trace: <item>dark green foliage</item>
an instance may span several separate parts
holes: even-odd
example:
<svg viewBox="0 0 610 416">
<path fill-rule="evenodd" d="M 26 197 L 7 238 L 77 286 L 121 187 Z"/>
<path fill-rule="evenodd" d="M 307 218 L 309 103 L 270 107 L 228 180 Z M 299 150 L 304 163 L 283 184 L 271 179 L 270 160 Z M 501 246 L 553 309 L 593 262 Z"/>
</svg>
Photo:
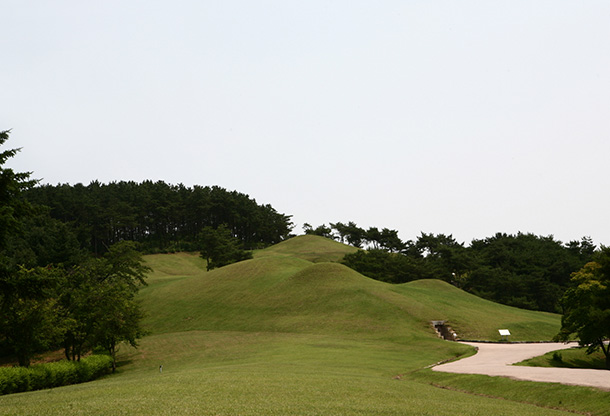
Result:
<svg viewBox="0 0 610 416">
<path fill-rule="evenodd" d="M 332 229 L 323 224 L 319 226 L 314 229 L 310 224 L 304 222 L 303 229 L 306 235 L 315 235 L 327 238 L 333 238 L 332 233 Z"/>
<path fill-rule="evenodd" d="M 589 262 L 577 272 L 573 273 L 571 281 L 572 286 L 566 291 L 561 301 L 564 312 L 562 319 L 562 328 L 556 339 L 565 342 L 575 336 L 579 339 L 580 345 L 588 347 L 587 353 L 592 353 L 600 348 L 606 356 L 606 366 L 610 371 L 610 346 L 605 343 L 610 337 L 610 247 L 602 247 L 599 253 L 594 257 L 595 261 Z"/>
<path fill-rule="evenodd" d="M 73 266 L 82 260 L 86 253 L 80 249 L 78 241 L 68 225 L 50 217 L 48 207 L 32 206 L 29 215 L 20 219 L 15 232 L 8 236 L 5 253 L 11 260 L 13 267 L 20 265 L 32 268 L 37 266 L 44 267 L 51 264 L 62 264 L 66 266 Z"/>
<path fill-rule="evenodd" d="M 32 186 L 37 182 L 29 179 L 31 173 L 16 173 L 12 169 L 3 167 L 7 160 L 13 157 L 18 153 L 20 149 L 0 150 L 0 251 L 4 248 L 7 236 L 17 228 L 19 218 L 27 212 L 30 206 L 22 197 L 22 193 L 28 188 Z M 0 147 L 9 139 L 9 131 L 0 131 Z"/>
<path fill-rule="evenodd" d="M 464 246 L 462 243 L 458 243 L 451 235 L 447 236 L 443 234 L 438 235 L 422 233 L 416 242 L 407 247 L 406 254 L 412 257 L 420 259 L 423 265 L 424 275 L 420 278 L 437 278 L 448 282 L 455 283 L 457 278 L 466 274 L 473 268 L 473 257 Z"/>
<path fill-rule="evenodd" d="M 3 292 L 0 319 L 0 333 L 4 338 L 4 343 L 17 355 L 19 366 L 29 366 L 31 358 L 35 353 L 55 345 L 61 337 L 61 326 L 60 309 L 55 294 L 60 282 L 59 276 L 55 270 L 42 268 L 28 269 L 21 268 L 18 272 L 8 274 L 3 280 Z"/>
<path fill-rule="evenodd" d="M 366 231 L 358 226 L 353 222 L 349 221 L 347 225 L 343 225 L 339 223 L 335 225 L 342 229 L 346 240 L 349 245 L 360 248 L 362 247 L 366 236 Z"/>
<path fill-rule="evenodd" d="M 380 249 L 392 252 L 400 252 L 404 250 L 406 246 L 399 238 L 397 230 L 391 230 L 387 228 L 380 230 L 376 227 L 372 227 L 367 230 L 359 227 L 353 222 L 349 221 L 346 225 L 340 222 L 332 223 L 328 226 L 322 224 L 314 229 L 310 224 L 305 223 L 303 227 L 305 234 L 312 234 L 335 239 L 343 243 L 349 244 L 355 247 L 361 248 L 365 246 L 369 246 L 373 249 Z"/>
<path fill-rule="evenodd" d="M 0 251 L 2 262 L 0 274 L 0 346 L 2 350 L 15 352 L 21 365 L 27 366 L 32 355 L 37 352 L 57 345 L 63 325 L 61 316 L 62 310 L 58 302 L 58 293 L 64 288 L 65 274 L 63 265 L 69 268 L 81 260 L 82 254 L 75 239 L 64 224 L 52 219 L 39 207 L 31 207 L 30 211 L 31 215 L 19 218 L 13 231 L 6 240 L 5 249 Z"/>
<path fill-rule="evenodd" d="M 112 366 L 112 357 L 104 355 L 93 355 L 78 362 L 65 361 L 36 365 L 29 368 L 19 367 L 6 367 L 0 368 L 0 395 L 51 388 L 90 381 L 95 379 L 109 372 Z"/>
<path fill-rule="evenodd" d="M 379 233 L 378 238 L 379 248 L 387 250 L 391 252 L 400 252 L 406 249 L 408 245 L 407 243 L 403 243 L 398 236 L 398 230 L 392 230 L 387 228 L 383 228 Z M 371 241 L 370 237 L 366 238 Z"/>
<path fill-rule="evenodd" d="M 65 285 L 62 289 L 59 302 L 64 312 L 63 318 L 65 327 L 63 343 L 67 359 L 79 360 L 82 355 L 99 345 L 115 360 L 118 344 L 124 341 L 135 347 L 138 339 L 143 335 L 140 324 L 143 315 L 135 296 L 141 285 L 145 285 L 145 273 L 150 270 L 142 264 L 141 254 L 136 250 L 135 242 L 123 241 L 112 246 L 102 258 L 91 258 L 67 273 Z"/>
<path fill-rule="evenodd" d="M 21 268 L 14 272 L 8 273 L 1 278 L 2 292 L 0 299 L 0 341 L 7 353 L 15 353 L 21 366 L 29 366 L 31 357 L 36 353 L 63 345 L 68 359 L 79 361 L 82 355 L 100 345 L 115 359 L 118 344 L 124 341 L 136 347 L 136 340 L 142 336 L 140 325 L 142 313 L 135 297 L 148 269 L 142 265 L 141 253 L 137 252 L 133 242 L 122 242 L 115 245 L 101 258 L 87 258 L 78 265 L 67 267 L 36 267 L 31 269 Z"/>
<path fill-rule="evenodd" d="M 359 249 L 356 253 L 348 254 L 343 258 L 342 263 L 364 275 L 374 279 L 391 283 L 403 283 L 417 279 L 422 273 L 421 267 L 415 259 L 396 253 L 391 253 L 384 250 L 376 249 L 366 251 Z"/>
<path fill-rule="evenodd" d="M 508 235 L 499 233 L 492 237 L 472 242 L 469 250 L 476 262 L 476 266 L 470 273 L 469 278 L 464 287 L 468 291 L 486 298 L 517 307 L 554 312 L 559 312 L 559 300 L 568 286 L 571 273 L 576 271 L 591 258 L 593 247 L 589 239 L 585 238 L 580 242 L 572 242 L 565 246 L 551 236 L 543 237 L 527 234 Z"/>
<path fill-rule="evenodd" d="M 150 269 L 142 264 L 143 261 L 141 253 L 137 250 L 137 243 L 130 241 L 122 241 L 115 244 L 109 248 L 108 252 L 104 254 L 99 270 L 98 277 L 99 281 L 119 281 L 125 284 L 135 293 L 140 285 L 146 285 L 145 278 Z"/>
<path fill-rule="evenodd" d="M 82 246 L 93 253 L 103 253 L 114 243 L 124 240 L 138 241 L 143 249 L 152 252 L 178 250 L 197 251 L 197 237 L 205 226 L 217 228 L 224 223 L 246 248 L 252 249 L 277 243 L 287 238 L 292 227 L 289 216 L 279 213 L 269 205 L 259 205 L 247 195 L 234 191 L 228 191 L 218 186 L 210 187 L 195 186 L 191 188 L 181 185 L 170 185 L 161 181 L 127 182 L 113 182 L 106 185 L 96 181 L 86 186 L 81 184 L 71 185 L 66 184 L 54 186 L 48 185 L 35 187 L 27 191 L 26 197 L 35 204 L 50 206 L 52 217 L 70 225 Z"/>
<path fill-rule="evenodd" d="M 241 241 L 232 234 L 229 228 L 222 224 L 218 228 L 206 227 L 199 233 L 199 244 L 201 248 L 201 257 L 207 261 L 207 271 L 212 269 L 252 258 L 252 253 L 248 251 L 243 250 Z"/>
</svg>

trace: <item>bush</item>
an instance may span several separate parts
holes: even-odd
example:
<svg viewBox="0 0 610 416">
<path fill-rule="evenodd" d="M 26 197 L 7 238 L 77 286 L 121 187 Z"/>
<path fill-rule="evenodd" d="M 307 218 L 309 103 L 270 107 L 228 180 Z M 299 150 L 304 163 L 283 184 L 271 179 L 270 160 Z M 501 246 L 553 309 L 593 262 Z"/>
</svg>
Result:
<svg viewBox="0 0 610 416">
<path fill-rule="evenodd" d="M 112 357 L 105 355 L 93 355 L 78 362 L 68 361 L 63 361 L 45 364 L 36 365 L 29 368 L 18 367 L 6 368 L 0 368 L 0 395 L 43 389 L 90 381 L 110 372 L 113 362 Z"/>
</svg>

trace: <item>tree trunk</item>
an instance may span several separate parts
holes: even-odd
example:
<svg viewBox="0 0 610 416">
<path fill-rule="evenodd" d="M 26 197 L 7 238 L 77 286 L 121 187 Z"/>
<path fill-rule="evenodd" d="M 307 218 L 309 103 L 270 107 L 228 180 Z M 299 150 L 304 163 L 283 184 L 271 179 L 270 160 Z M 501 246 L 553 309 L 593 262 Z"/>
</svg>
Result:
<svg viewBox="0 0 610 416">
<path fill-rule="evenodd" d="M 116 345 L 115 343 L 111 343 L 109 347 L 109 351 L 112 358 L 112 373 L 115 373 L 116 371 Z"/>
<path fill-rule="evenodd" d="M 609 370 L 610 370 L 610 344 L 606 345 L 605 345 L 603 340 L 602 339 L 599 343 L 602 350 L 605 355 L 606 361 L 606 369 Z"/>
<path fill-rule="evenodd" d="M 19 353 L 18 351 L 17 355 L 19 366 L 24 367 L 29 367 L 31 362 L 30 361 L 30 357 L 27 355 L 29 354 Z"/>
</svg>

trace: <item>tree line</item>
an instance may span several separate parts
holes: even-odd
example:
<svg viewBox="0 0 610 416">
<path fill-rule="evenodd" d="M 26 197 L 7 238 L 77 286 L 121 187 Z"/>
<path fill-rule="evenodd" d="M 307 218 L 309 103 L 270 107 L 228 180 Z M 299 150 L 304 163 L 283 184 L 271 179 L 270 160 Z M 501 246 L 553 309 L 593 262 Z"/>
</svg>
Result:
<svg viewBox="0 0 610 416">
<path fill-rule="evenodd" d="M 392 283 L 402 283 L 419 279 L 434 278 L 444 280 L 473 294 L 496 302 L 527 309 L 561 313 L 561 298 L 570 284 L 571 274 L 577 271 L 594 258 L 597 249 L 589 237 L 565 244 L 549 236 L 537 236 L 530 233 L 507 234 L 499 233 L 491 237 L 473 240 L 468 247 L 455 240 L 451 235 L 422 233 L 416 240 L 401 241 L 396 230 L 372 228 L 364 229 L 352 222 L 343 223 L 339 222 L 315 227 L 305 223 L 304 229 L 306 234 L 322 235 L 362 249 L 344 257 L 343 263 L 369 277 Z"/>
<path fill-rule="evenodd" d="M 251 250 L 277 243 L 288 237 L 292 229 L 291 216 L 279 213 L 269 204 L 261 205 L 245 194 L 215 186 L 197 186 L 171 185 L 161 181 L 154 182 L 149 180 L 139 183 L 128 181 L 113 182 L 106 184 L 94 181 L 88 185 L 78 184 L 45 185 L 28 188 L 23 194 L 33 204 L 49 207 L 51 218 L 58 220 L 72 229 L 81 247 L 95 253 L 103 253 L 114 243 L 125 240 L 138 241 L 145 252 L 181 251 L 198 251 L 198 238 L 202 230 L 207 227 L 216 229 L 221 225 L 227 228 L 235 238 L 240 240 L 243 248 Z"/>
</svg>

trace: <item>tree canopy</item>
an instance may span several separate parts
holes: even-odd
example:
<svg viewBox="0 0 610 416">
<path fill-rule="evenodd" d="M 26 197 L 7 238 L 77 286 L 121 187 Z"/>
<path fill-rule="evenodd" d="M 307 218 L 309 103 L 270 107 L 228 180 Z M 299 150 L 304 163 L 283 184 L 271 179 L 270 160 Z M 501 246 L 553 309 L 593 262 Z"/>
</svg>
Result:
<svg viewBox="0 0 610 416">
<path fill-rule="evenodd" d="M 606 366 L 610 371 L 610 346 L 606 343 L 610 338 L 610 247 L 603 247 L 593 261 L 588 263 L 578 271 L 572 274 L 571 285 L 567 290 L 562 298 L 561 303 L 564 311 L 562 319 L 562 328 L 556 339 L 563 341 L 569 341 L 574 335 L 578 338 L 581 345 L 588 347 L 588 354 L 601 348 L 606 358 Z"/>
<path fill-rule="evenodd" d="M 59 293 L 59 301 L 61 308 L 61 317 L 64 323 L 63 342 L 66 358 L 78 361 L 83 354 L 100 345 L 116 362 L 117 345 L 123 340 L 135 347 L 142 333 L 139 322 L 143 315 L 135 296 L 141 286 L 145 284 L 145 274 L 150 270 L 142 262 L 141 254 L 136 250 L 135 242 L 123 241 L 111 246 L 108 252 L 102 257 L 92 258 L 65 272 L 64 282 Z"/>
<path fill-rule="evenodd" d="M 199 233 L 199 242 L 201 249 L 200 253 L 201 257 L 207 261 L 207 271 L 215 268 L 220 267 L 236 262 L 252 258 L 252 253 L 248 251 L 243 250 L 241 241 L 232 234 L 229 228 L 223 224 L 215 229 L 211 227 L 206 227 Z"/>
<path fill-rule="evenodd" d="M 23 192 L 34 185 L 36 181 L 30 179 L 31 173 L 27 172 L 23 173 L 16 173 L 12 169 L 5 167 L 5 163 L 19 152 L 21 149 L 10 149 L 0 151 L 0 250 L 5 247 L 7 236 L 16 231 L 19 225 L 19 218 L 25 215 L 30 205 L 23 199 Z M 0 146 L 3 146 L 9 137 L 9 131 L 0 131 Z"/>
<path fill-rule="evenodd" d="M 289 236 L 293 226 L 288 215 L 278 213 L 270 204 L 261 205 L 245 194 L 215 186 L 197 186 L 171 185 L 161 181 L 145 181 L 138 183 L 131 181 L 113 182 L 106 184 L 95 181 L 87 185 L 80 184 L 72 185 L 66 184 L 37 186 L 24 193 L 32 203 L 50 207 L 51 217 L 69 225 L 77 237 L 82 247 L 94 253 L 103 253 L 114 243 L 124 240 L 129 240 L 141 243 L 142 249 L 149 252 L 170 251 L 197 251 L 199 234 L 206 227 L 217 228 L 222 225 L 226 226 L 236 238 L 240 240 L 245 249 L 254 249 L 281 242 Z"/>
</svg>

